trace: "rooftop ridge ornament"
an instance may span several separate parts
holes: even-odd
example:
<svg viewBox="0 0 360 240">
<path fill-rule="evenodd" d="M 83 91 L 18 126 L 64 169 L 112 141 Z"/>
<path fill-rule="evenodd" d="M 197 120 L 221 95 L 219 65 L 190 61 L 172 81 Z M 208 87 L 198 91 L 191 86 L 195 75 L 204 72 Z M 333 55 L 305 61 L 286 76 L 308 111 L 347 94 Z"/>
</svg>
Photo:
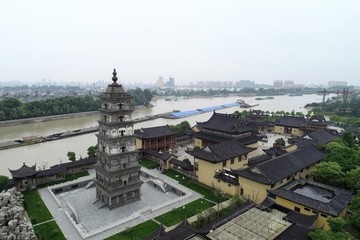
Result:
<svg viewBox="0 0 360 240">
<path fill-rule="evenodd" d="M 116 83 L 118 79 L 116 75 L 117 75 L 116 69 L 114 69 L 113 74 L 112 80 L 114 83 L 112 84 L 118 84 Z"/>
</svg>

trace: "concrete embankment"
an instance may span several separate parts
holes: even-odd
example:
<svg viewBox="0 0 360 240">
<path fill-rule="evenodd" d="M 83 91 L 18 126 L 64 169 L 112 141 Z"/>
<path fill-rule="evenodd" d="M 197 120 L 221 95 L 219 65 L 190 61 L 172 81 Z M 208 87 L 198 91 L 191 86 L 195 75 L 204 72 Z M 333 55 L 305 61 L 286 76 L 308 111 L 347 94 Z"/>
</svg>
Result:
<svg viewBox="0 0 360 240">
<path fill-rule="evenodd" d="M 40 117 L 23 119 L 11 120 L 5 121 L 1 121 L 0 123 L 0 127 L 4 127 L 8 126 L 25 124 L 30 123 L 43 122 L 56 120 L 72 118 L 83 117 L 87 116 L 98 115 L 99 113 L 99 111 L 92 111 L 90 112 L 86 112 L 67 114 L 57 115 Z"/>
<path fill-rule="evenodd" d="M 27 140 L 23 138 L 24 139 L 13 140 L 15 141 L 0 142 L 0 150 L 2 150 L 12 148 L 25 146 L 33 144 L 36 144 L 44 142 L 58 140 L 66 138 L 73 137 L 84 134 L 92 133 L 93 132 L 97 132 L 99 128 L 98 126 L 93 126 L 95 127 L 91 127 L 82 129 L 78 129 L 59 133 L 55 133 L 47 136 L 34 137 L 34 139 L 31 139 Z M 141 118 L 131 120 L 135 123 L 137 123 L 152 120 L 154 119 L 163 117 L 164 114 L 168 114 L 170 113 L 166 113 L 162 114 L 159 114 L 150 116 L 146 116 Z M 69 116 L 68 115 L 64 116 L 61 117 L 65 118 L 70 118 L 86 116 L 97 114 L 99 113 L 97 112 L 89 112 L 88 115 L 83 115 L 81 114 Z M 46 120 L 41 119 L 37 119 L 36 123 L 37 122 L 55 120 L 55 119 L 44 119 Z M 56 119 L 61 119 L 62 118 L 58 118 Z M 20 124 L 22 123 L 18 123 L 16 124 Z M 11 124 L 9 125 L 13 125 L 15 124 Z M 31 136 L 28 138 L 32 138 Z"/>
</svg>

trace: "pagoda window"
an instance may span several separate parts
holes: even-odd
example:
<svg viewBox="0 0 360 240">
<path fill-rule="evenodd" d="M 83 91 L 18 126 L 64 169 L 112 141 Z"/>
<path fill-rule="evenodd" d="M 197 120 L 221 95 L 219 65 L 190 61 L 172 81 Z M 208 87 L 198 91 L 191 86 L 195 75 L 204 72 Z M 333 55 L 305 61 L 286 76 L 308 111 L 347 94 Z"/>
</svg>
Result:
<svg viewBox="0 0 360 240">
<path fill-rule="evenodd" d="M 128 185 L 127 184 L 127 180 L 124 180 L 124 186 Z"/>
<path fill-rule="evenodd" d="M 121 103 L 118 104 L 119 108 L 119 109 L 123 109 L 123 104 Z"/>
<path fill-rule="evenodd" d="M 102 151 L 105 152 L 106 147 L 104 146 L 102 146 Z"/>
<path fill-rule="evenodd" d="M 123 166 L 124 170 L 126 167 L 126 163 L 124 163 Z"/>
<path fill-rule="evenodd" d="M 104 106 L 105 109 L 108 109 L 108 104 L 105 103 Z"/>
<path fill-rule="evenodd" d="M 103 135 L 106 136 L 106 130 L 103 130 Z"/>
<path fill-rule="evenodd" d="M 124 118 L 124 116 L 119 116 L 118 119 L 119 117 L 119 122 L 123 122 Z"/>
<path fill-rule="evenodd" d="M 125 130 L 121 130 L 120 132 L 122 137 L 123 135 L 124 137 Z"/>
<path fill-rule="evenodd" d="M 104 122 L 107 122 L 107 116 L 104 116 Z"/>
<path fill-rule="evenodd" d="M 124 154 L 124 151 L 125 153 L 126 147 L 122 147 L 121 150 Z"/>
</svg>

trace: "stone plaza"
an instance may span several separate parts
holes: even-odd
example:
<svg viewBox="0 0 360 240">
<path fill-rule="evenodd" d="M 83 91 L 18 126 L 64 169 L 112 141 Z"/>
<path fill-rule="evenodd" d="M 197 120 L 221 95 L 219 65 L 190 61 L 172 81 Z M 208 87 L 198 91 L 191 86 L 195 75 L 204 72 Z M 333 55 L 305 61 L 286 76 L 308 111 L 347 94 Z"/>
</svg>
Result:
<svg viewBox="0 0 360 240">
<path fill-rule="evenodd" d="M 94 196 L 95 191 L 95 187 L 91 186 L 91 180 L 94 176 L 95 172 L 92 170 L 90 176 L 85 177 L 69 182 L 38 190 L 42 198 L 67 239 L 103 239 L 150 219 L 202 197 L 197 193 L 192 191 L 182 186 L 172 179 L 162 174 L 156 170 L 149 170 L 141 168 L 142 175 L 141 179 L 144 183 L 141 188 L 141 200 L 112 210 L 105 207 L 99 209 L 93 204 L 96 200 Z M 71 190 L 56 194 L 55 195 L 54 189 L 66 188 Z M 77 186 L 84 182 L 89 183 L 75 189 L 70 186 Z"/>
</svg>

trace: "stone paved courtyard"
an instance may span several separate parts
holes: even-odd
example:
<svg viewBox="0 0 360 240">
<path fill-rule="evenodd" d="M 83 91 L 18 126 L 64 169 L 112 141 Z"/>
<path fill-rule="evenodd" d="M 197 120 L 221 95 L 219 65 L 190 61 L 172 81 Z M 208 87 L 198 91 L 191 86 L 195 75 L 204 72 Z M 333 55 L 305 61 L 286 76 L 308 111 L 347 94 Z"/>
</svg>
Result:
<svg viewBox="0 0 360 240">
<path fill-rule="evenodd" d="M 67 239 L 77 240 L 84 239 L 103 239 L 128 228 L 150 219 L 195 200 L 201 197 L 198 193 L 192 191 L 180 185 L 174 180 L 163 175 L 159 171 L 143 169 L 145 171 L 155 177 L 186 193 L 186 195 L 181 197 L 171 192 L 164 192 L 158 187 L 154 187 L 149 182 L 142 185 L 141 190 L 141 200 L 110 211 L 106 207 L 98 209 L 94 206 L 95 198 L 95 187 L 87 188 L 80 188 L 59 194 L 54 196 L 49 189 L 45 188 L 39 190 L 42 198 Z M 66 184 L 81 182 L 92 177 L 88 176 Z M 76 213 L 78 224 L 73 221 L 74 217 L 73 212 Z M 91 175 L 95 174 L 92 171 Z M 141 180 L 146 181 L 146 179 Z"/>
</svg>

